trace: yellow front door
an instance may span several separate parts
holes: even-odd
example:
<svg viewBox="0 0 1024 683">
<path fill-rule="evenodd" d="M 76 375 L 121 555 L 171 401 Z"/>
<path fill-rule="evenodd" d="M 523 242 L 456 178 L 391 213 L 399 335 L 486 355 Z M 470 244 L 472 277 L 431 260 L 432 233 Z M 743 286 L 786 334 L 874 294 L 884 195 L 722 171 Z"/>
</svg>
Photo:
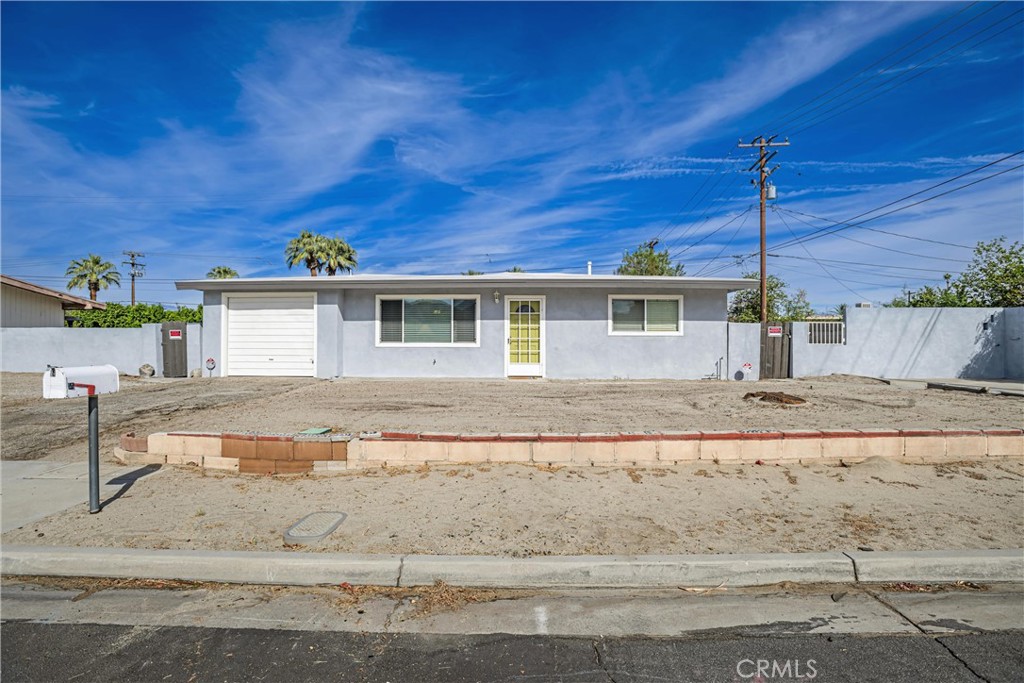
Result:
<svg viewBox="0 0 1024 683">
<path fill-rule="evenodd" d="M 539 377 L 544 375 L 543 325 L 544 301 L 543 297 L 507 297 L 506 301 L 508 338 L 507 375 L 512 376 L 530 376 Z"/>
</svg>

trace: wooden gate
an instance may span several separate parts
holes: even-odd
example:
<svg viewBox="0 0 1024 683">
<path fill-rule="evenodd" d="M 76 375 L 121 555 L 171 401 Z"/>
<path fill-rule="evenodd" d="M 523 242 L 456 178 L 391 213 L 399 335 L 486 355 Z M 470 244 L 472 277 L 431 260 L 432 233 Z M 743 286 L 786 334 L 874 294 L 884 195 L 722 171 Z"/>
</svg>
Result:
<svg viewBox="0 0 1024 683">
<path fill-rule="evenodd" d="M 187 325 L 183 322 L 165 322 L 161 324 L 162 337 L 163 377 L 182 378 L 187 376 Z"/>
<path fill-rule="evenodd" d="M 791 374 L 791 342 L 792 332 L 791 323 L 776 323 L 771 322 L 762 324 L 761 337 L 760 379 L 769 379 L 789 378 Z"/>
</svg>

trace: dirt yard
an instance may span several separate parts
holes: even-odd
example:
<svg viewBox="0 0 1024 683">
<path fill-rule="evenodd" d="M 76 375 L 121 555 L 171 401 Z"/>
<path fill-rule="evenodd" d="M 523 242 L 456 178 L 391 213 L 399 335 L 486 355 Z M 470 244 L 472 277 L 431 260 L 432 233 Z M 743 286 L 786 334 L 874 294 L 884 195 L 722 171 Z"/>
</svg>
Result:
<svg viewBox="0 0 1024 683">
<path fill-rule="evenodd" d="M 321 547 L 293 549 L 365 553 L 489 554 L 509 556 L 588 554 L 661 554 L 830 551 L 868 547 L 878 550 L 905 550 L 1021 547 L 1024 536 L 1024 466 L 1021 459 L 920 466 L 873 458 L 848 468 L 821 464 L 780 466 L 700 463 L 668 469 L 549 468 L 511 465 L 453 466 L 351 472 L 335 477 L 302 476 L 294 478 L 212 475 L 172 467 L 143 478 L 99 514 L 89 515 L 84 504 L 3 535 L 2 543 L 197 549 L 282 550 L 284 530 L 311 511 L 346 511 L 348 518 Z"/>
<path fill-rule="evenodd" d="M 272 378 L 150 380 L 122 377 L 122 392 L 100 398 L 101 450 L 107 456 L 121 432 L 133 430 L 140 434 L 178 430 L 291 432 L 320 425 L 350 432 L 381 430 L 472 432 L 600 432 L 604 431 L 844 428 L 1015 427 L 1024 423 L 1024 402 L 1021 398 L 931 390 L 908 390 L 867 378 L 835 376 L 809 379 L 755 382 L 675 381 L 327 380 Z M 40 374 L 4 374 L 0 376 L 0 451 L 4 459 L 50 459 L 67 461 L 83 458 L 86 429 L 85 400 L 42 401 Z M 742 398 L 751 391 L 781 391 L 806 399 L 803 405 L 768 404 Z"/>
</svg>

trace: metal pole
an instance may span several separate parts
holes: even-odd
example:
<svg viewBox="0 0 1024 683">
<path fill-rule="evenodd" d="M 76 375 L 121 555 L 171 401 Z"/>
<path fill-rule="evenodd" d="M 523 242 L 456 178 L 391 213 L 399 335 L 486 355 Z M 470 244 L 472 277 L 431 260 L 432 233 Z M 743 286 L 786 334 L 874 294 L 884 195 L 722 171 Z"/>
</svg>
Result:
<svg viewBox="0 0 1024 683">
<path fill-rule="evenodd" d="M 99 429 L 98 396 L 88 396 L 89 448 L 89 513 L 94 514 L 100 512 L 99 479 Z"/>
</svg>

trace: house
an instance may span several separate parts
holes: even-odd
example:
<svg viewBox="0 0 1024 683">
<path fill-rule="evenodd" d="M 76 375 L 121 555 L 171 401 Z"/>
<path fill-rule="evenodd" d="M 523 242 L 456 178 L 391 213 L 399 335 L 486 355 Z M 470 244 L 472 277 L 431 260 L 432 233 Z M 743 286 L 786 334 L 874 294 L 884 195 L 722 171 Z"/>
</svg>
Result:
<svg viewBox="0 0 1024 683">
<path fill-rule="evenodd" d="M 557 379 L 642 378 L 689 379 L 734 377 L 746 362 L 756 366 L 760 347 L 756 329 L 727 323 L 727 293 L 758 286 L 755 280 L 743 279 L 556 274 L 505 273 L 480 276 L 356 275 L 336 277 L 261 278 L 178 281 L 178 289 L 204 292 L 203 356 L 215 366 L 213 375 L 266 375 L 332 377 L 468 377 L 479 378 L 541 377 Z"/>
<path fill-rule="evenodd" d="M 106 308 L 105 304 L 74 296 L 69 294 L 4 275 L 0 275 L 0 328 L 15 328 L 65 327 L 65 310 L 97 309 L 102 311 Z"/>
</svg>

